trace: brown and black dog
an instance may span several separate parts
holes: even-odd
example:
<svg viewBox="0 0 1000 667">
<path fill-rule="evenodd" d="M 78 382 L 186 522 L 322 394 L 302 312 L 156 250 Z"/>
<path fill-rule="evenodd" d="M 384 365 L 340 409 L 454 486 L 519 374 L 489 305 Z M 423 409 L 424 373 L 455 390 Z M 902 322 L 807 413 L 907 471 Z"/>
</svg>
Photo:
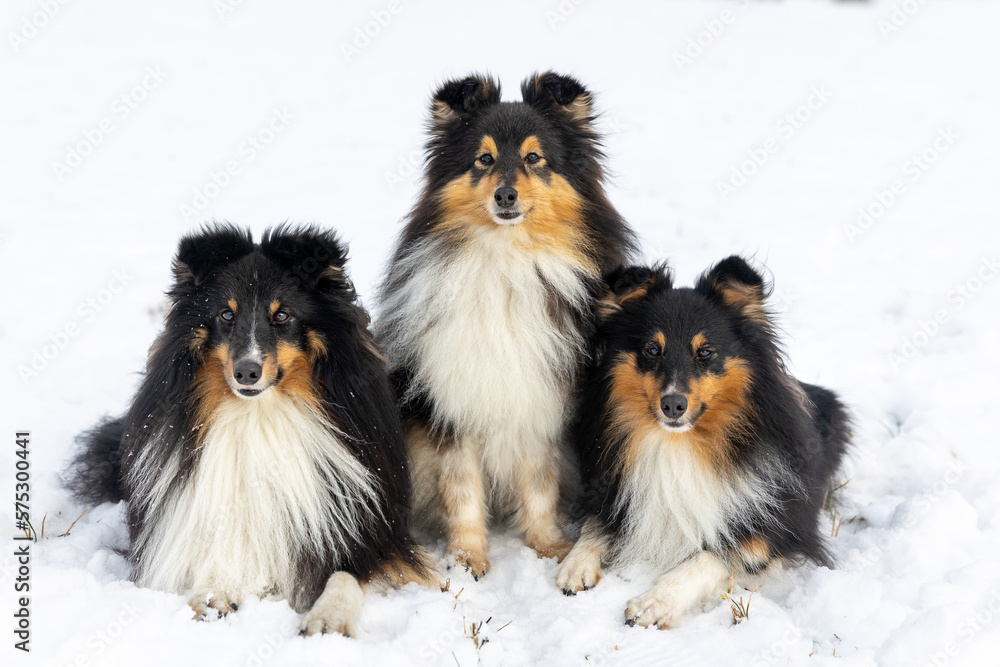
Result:
<svg viewBox="0 0 1000 667">
<path fill-rule="evenodd" d="M 443 84 L 432 99 L 425 187 L 400 237 L 381 290 L 378 329 L 403 414 L 419 515 L 430 511 L 444 521 L 449 555 L 479 578 L 489 570 L 486 533 L 489 515 L 508 516 L 539 556 L 561 558 L 569 549 L 557 519 L 561 482 L 573 469 L 564 449 L 564 430 L 572 411 L 579 371 L 586 359 L 600 275 L 626 261 L 634 249 L 634 234 L 605 197 L 603 160 L 591 93 L 573 78 L 549 73 L 529 77 L 522 85 L 522 102 L 502 102 L 499 84 L 487 76 L 473 76 Z"/>
</svg>

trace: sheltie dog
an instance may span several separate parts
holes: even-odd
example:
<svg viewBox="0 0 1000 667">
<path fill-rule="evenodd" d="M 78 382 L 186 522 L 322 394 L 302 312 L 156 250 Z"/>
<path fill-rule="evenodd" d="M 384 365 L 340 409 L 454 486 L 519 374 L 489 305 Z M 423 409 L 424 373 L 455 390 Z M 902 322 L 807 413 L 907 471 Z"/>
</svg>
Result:
<svg viewBox="0 0 1000 667">
<path fill-rule="evenodd" d="M 380 292 L 380 313 L 375 329 L 382 341 L 404 421 L 418 507 L 443 521 L 449 556 L 478 578 L 488 572 L 487 515 L 510 518 L 540 557 L 562 557 L 569 549 L 557 517 L 561 483 L 576 466 L 568 464 L 563 437 L 593 323 L 592 308 L 602 273 L 626 261 L 634 247 L 633 233 L 605 197 L 603 161 L 591 94 L 576 79 L 551 73 L 530 76 L 521 86 L 522 102 L 501 102 L 500 85 L 492 78 L 476 75 L 443 84 L 432 99 L 424 190 L 399 238 Z"/>
<path fill-rule="evenodd" d="M 249 232 L 230 225 L 216 225 L 182 238 L 173 268 L 175 277 L 163 331 L 151 348 L 144 379 L 126 415 L 86 433 L 68 483 L 78 498 L 94 501 L 127 500 L 132 576 L 137 585 L 186 595 L 198 618 L 234 612 L 245 596 L 273 594 L 285 599 L 304 616 L 301 631 L 354 634 L 365 589 L 436 581 L 425 553 L 414 544 L 409 533 L 409 480 L 400 423 L 386 369 L 345 271 L 346 251 L 334 234 L 308 226 L 280 226 L 266 232 L 257 245 Z"/>
<path fill-rule="evenodd" d="M 850 437 L 847 411 L 831 391 L 796 381 L 786 371 L 776 334 L 765 305 L 767 291 L 762 276 L 738 256 L 724 259 L 699 278 L 694 288 L 673 288 L 671 275 L 662 267 L 621 269 L 609 275 L 609 291 L 599 304 L 599 360 L 587 370 L 575 433 L 583 469 L 587 515 L 580 538 L 557 572 L 557 586 L 570 595 L 598 584 L 604 564 L 649 563 L 661 574 L 649 591 L 629 601 L 624 616 L 629 625 L 669 627 L 711 595 L 724 592 L 731 580 L 753 583 L 778 563 L 807 560 L 828 566 L 832 563 L 819 531 L 820 511 Z"/>
</svg>

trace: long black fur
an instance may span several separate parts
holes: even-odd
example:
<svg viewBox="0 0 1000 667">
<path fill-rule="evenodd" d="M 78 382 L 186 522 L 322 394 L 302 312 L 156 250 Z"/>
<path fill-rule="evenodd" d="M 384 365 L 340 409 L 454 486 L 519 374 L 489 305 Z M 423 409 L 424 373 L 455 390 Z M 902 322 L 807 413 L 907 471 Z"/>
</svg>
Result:
<svg viewBox="0 0 1000 667">
<path fill-rule="evenodd" d="M 124 427 L 124 418 L 113 419 L 104 420 L 92 429 L 81 434 L 77 439 L 77 453 L 68 467 L 69 473 L 63 482 L 78 502 L 95 505 L 109 502 L 116 503 L 124 499 L 121 472 L 121 444 Z"/>
<path fill-rule="evenodd" d="M 585 489 L 582 504 L 585 513 L 598 516 L 613 539 L 620 536 L 625 516 L 650 509 L 618 504 L 623 485 L 620 468 L 613 465 L 625 444 L 609 430 L 610 373 L 618 353 L 640 350 L 653 331 L 665 331 L 667 338 L 687 341 L 701 330 L 719 348 L 718 371 L 725 358 L 738 357 L 748 362 L 753 377 L 748 399 L 753 409 L 744 427 L 730 433 L 737 476 L 782 469 L 783 473 L 769 476 L 771 504 L 751 508 L 750 518 L 732 519 L 728 526 L 720 526 L 719 557 L 730 562 L 737 541 L 761 535 L 770 544 L 772 556 L 794 560 L 808 559 L 827 566 L 833 562 L 819 528 L 820 512 L 849 441 L 850 423 L 847 411 L 833 391 L 795 381 L 786 371 L 778 337 L 768 316 L 732 305 L 722 296 L 725 286 L 756 290 L 762 305 L 768 290 L 761 275 L 739 256 L 725 259 L 700 277 L 694 288 L 675 288 L 665 266 L 620 268 L 606 276 L 613 300 L 644 286 L 649 288 L 642 297 L 623 301 L 621 307 L 603 321 L 598 330 L 599 356 L 586 372 L 574 440 L 578 443 Z M 671 368 L 682 368 L 683 361 L 670 359 Z"/>
<path fill-rule="evenodd" d="M 168 293 L 171 303 L 162 332 L 151 348 L 143 381 L 125 416 L 106 422 L 82 436 L 83 448 L 71 465 L 67 485 L 77 498 L 91 502 L 127 500 L 128 523 L 132 540 L 149 524 L 165 518 L 150 514 L 146 497 L 138 497 L 130 482 L 137 477 L 133 468 L 141 451 L 153 467 L 179 449 L 184 452 L 183 464 L 172 484 L 181 486 L 198 459 L 194 444 L 198 428 L 192 384 L 204 360 L 191 343 L 192 332 L 210 329 L 218 311 L 206 295 L 256 282 L 259 290 L 285 293 L 295 300 L 304 327 L 322 334 L 329 353 L 313 366 L 313 381 L 320 390 L 327 418 L 347 437 L 341 439 L 356 459 L 377 478 L 379 511 L 386 520 L 368 522 L 341 562 L 332 562 L 320 554 L 301 554 L 296 566 L 301 595 L 291 602 L 299 610 L 308 607 L 318 596 L 331 572 L 342 570 L 363 578 L 378 573 L 385 560 L 398 559 L 423 572 L 409 529 L 410 486 L 398 413 L 384 365 L 367 328 L 369 319 L 343 269 L 348 257 L 344 246 L 333 233 L 313 226 L 281 226 L 268 230 L 256 245 L 248 231 L 226 224 L 216 224 L 182 238 L 174 264 L 175 283 Z M 142 560 L 145 554 L 132 547 L 128 557 L 134 564 Z M 179 436 L 172 438 L 152 437 L 165 429 Z"/>
</svg>

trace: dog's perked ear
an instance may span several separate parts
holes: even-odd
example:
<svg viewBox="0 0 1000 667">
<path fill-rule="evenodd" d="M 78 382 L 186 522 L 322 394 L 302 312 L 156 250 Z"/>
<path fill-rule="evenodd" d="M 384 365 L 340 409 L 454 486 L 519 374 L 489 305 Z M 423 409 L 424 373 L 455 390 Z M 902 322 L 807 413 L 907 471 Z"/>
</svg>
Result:
<svg viewBox="0 0 1000 667">
<path fill-rule="evenodd" d="M 283 224 L 265 231 L 261 241 L 261 251 L 264 256 L 274 261 L 286 271 L 288 275 L 308 289 L 323 289 L 327 287 L 338 289 L 351 286 L 344 273 L 347 256 L 346 245 L 342 243 L 333 231 L 325 230 L 313 225 L 302 225 L 298 226 Z"/>
<path fill-rule="evenodd" d="M 182 238 L 179 243 L 178 250 L 173 263 L 173 270 L 177 286 L 199 285 L 223 265 L 238 260 L 254 251 L 254 245 L 250 231 L 227 223 L 217 223 L 205 227 Z"/>
<path fill-rule="evenodd" d="M 668 269 L 663 264 L 652 267 L 636 266 L 623 266 L 612 271 L 605 276 L 606 289 L 604 295 L 595 303 L 595 313 L 599 321 L 605 320 L 616 313 L 621 312 L 626 303 L 638 301 L 646 297 L 651 289 L 655 286 L 664 289 L 672 288 L 672 277 Z"/>
<path fill-rule="evenodd" d="M 734 255 L 719 262 L 700 277 L 696 284 L 696 290 L 735 309 L 748 319 L 764 324 L 769 322 L 765 304 L 769 291 L 762 275 L 740 256 Z"/>
<path fill-rule="evenodd" d="M 535 74 L 527 78 L 522 84 L 521 89 L 523 102 L 546 114 L 558 113 L 575 125 L 584 129 L 589 129 L 595 118 L 595 112 L 593 104 L 593 95 L 577 79 L 549 71 L 542 74 Z"/>
<path fill-rule="evenodd" d="M 443 84 L 433 96 L 431 107 L 431 131 L 443 132 L 445 127 L 456 121 L 466 122 L 485 109 L 500 102 L 501 89 L 497 80 L 488 75 L 474 74 L 462 79 L 452 80 Z"/>
</svg>

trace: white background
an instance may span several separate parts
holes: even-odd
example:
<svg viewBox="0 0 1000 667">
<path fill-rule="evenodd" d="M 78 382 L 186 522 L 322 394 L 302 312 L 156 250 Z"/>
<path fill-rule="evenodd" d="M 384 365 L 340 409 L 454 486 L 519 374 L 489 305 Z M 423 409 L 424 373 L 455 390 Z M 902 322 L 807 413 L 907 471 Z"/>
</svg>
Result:
<svg viewBox="0 0 1000 667">
<path fill-rule="evenodd" d="M 0 321 L 3 368 L 0 491 L 13 494 L 14 429 L 32 430 L 33 519 L 46 515 L 45 539 L 32 546 L 32 655 L 13 651 L 13 548 L 0 555 L 0 625 L 6 665 L 477 664 L 678 664 L 871 665 L 990 664 L 1000 626 L 1000 486 L 997 482 L 998 269 L 1000 160 L 1000 8 L 989 2 L 616 3 L 581 2 L 430 3 L 348 3 L 244 1 L 231 10 L 210 0 L 151 3 L 6 1 L 0 9 L 0 261 L 5 309 Z M 352 248 L 351 271 L 368 305 L 391 244 L 419 189 L 419 154 L 429 94 L 444 79 L 486 69 L 499 77 L 510 100 L 527 74 L 549 68 L 579 76 L 598 95 L 613 175 L 610 198 L 639 232 L 648 259 L 669 259 L 683 285 L 714 261 L 737 251 L 752 255 L 774 275 L 775 301 L 795 374 L 838 390 L 856 414 L 855 447 L 842 476 L 838 513 L 850 520 L 831 541 L 839 569 L 796 569 L 755 592 L 749 621 L 733 627 L 728 604 L 718 601 L 669 632 L 622 627 L 623 604 L 649 584 L 651 573 L 610 574 L 596 590 L 567 599 L 554 588 L 555 563 L 540 560 L 501 529 L 492 534 L 492 571 L 482 583 L 453 571 L 450 594 L 409 589 L 367 601 L 359 639 L 296 637 L 297 617 L 283 601 L 252 601 L 221 623 L 193 623 L 181 597 L 134 588 L 127 566 L 111 549 L 126 536 L 118 507 L 92 508 L 67 537 L 58 537 L 81 512 L 59 487 L 58 476 L 78 432 L 127 404 L 161 317 L 175 240 L 205 219 L 224 219 L 262 229 L 281 220 L 313 221 L 339 229 Z M 268 126 L 276 110 L 293 118 L 251 157 L 245 141 Z M 0 503 L 0 533 L 14 534 L 10 498 Z M 224 188 L 211 185 L 230 160 L 241 169 Z M 469 626 L 488 619 L 479 636 L 490 641 L 477 650 Z M 719 185 L 742 182 L 725 198 Z M 859 208 L 875 214 L 858 227 Z"/>
</svg>

